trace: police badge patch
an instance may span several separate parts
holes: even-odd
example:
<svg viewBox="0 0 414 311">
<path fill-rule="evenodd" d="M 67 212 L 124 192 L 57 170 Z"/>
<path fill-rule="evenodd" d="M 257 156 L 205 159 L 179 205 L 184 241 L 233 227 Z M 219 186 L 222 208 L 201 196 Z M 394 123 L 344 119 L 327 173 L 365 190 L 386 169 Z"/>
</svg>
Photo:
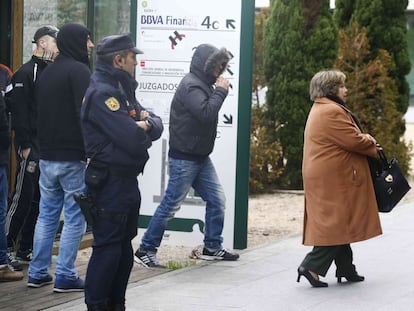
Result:
<svg viewBox="0 0 414 311">
<path fill-rule="evenodd" d="M 105 101 L 106 106 L 112 111 L 115 111 L 119 110 L 120 106 L 120 105 L 116 98 L 112 97 L 111 97 Z"/>
</svg>

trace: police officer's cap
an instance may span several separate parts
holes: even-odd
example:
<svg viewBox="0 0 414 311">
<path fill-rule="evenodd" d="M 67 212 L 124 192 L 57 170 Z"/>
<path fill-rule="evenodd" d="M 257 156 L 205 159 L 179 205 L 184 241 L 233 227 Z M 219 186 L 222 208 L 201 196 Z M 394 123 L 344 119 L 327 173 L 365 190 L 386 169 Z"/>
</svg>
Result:
<svg viewBox="0 0 414 311">
<path fill-rule="evenodd" d="M 34 35 L 32 43 L 36 43 L 40 38 L 46 35 L 48 35 L 56 39 L 57 38 L 57 34 L 59 30 L 59 29 L 54 26 L 50 25 L 45 25 L 47 26 L 43 26 L 36 30 L 35 34 Z"/>
<path fill-rule="evenodd" d="M 105 37 L 98 43 L 97 50 L 97 55 L 104 55 L 115 52 L 125 50 L 129 50 L 137 54 L 143 54 L 143 51 L 140 50 L 135 46 L 129 33 L 125 34 L 113 35 Z"/>
</svg>

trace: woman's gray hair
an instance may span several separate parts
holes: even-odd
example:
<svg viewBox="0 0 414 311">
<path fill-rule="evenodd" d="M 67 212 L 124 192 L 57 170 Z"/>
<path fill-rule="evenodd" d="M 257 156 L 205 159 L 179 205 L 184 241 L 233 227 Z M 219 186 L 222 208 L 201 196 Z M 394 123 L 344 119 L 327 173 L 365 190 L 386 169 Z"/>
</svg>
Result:
<svg viewBox="0 0 414 311">
<path fill-rule="evenodd" d="M 345 84 L 346 75 L 342 72 L 338 70 L 324 70 L 315 74 L 311 80 L 309 90 L 310 98 L 312 101 L 318 98 L 325 97 L 329 95 L 336 95 L 340 87 Z"/>
</svg>

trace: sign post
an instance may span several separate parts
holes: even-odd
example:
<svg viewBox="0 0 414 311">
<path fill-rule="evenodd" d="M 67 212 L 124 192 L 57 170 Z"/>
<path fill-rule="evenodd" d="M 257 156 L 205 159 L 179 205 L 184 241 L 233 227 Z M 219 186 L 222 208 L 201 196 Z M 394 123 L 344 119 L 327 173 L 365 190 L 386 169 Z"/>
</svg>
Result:
<svg viewBox="0 0 414 311">
<path fill-rule="evenodd" d="M 139 227 L 146 228 L 151 217 L 163 197 L 168 181 L 168 126 L 171 101 L 177 87 L 184 75 L 188 73 L 194 48 L 203 43 L 208 43 L 220 48 L 225 46 L 233 55 L 229 68 L 223 75 L 233 85 L 220 111 L 215 147 L 211 157 L 226 194 L 225 225 L 223 230 L 224 246 L 241 249 L 247 247 L 247 220 L 250 120 L 252 62 L 254 11 L 254 0 L 216 0 L 202 1 L 174 0 L 138 0 L 136 5 L 137 11 L 136 38 L 137 46 L 145 52 L 138 56 L 138 65 L 136 71 L 136 78 L 138 82 L 137 98 L 144 107 L 152 111 L 162 118 L 165 129 L 163 136 L 150 148 L 150 159 L 140 180 L 142 199 Z M 165 244 L 193 246 L 203 242 L 205 203 L 195 192 L 190 192 L 173 219 L 169 221 L 163 240 Z M 139 230 L 141 236 L 145 230 Z"/>
</svg>

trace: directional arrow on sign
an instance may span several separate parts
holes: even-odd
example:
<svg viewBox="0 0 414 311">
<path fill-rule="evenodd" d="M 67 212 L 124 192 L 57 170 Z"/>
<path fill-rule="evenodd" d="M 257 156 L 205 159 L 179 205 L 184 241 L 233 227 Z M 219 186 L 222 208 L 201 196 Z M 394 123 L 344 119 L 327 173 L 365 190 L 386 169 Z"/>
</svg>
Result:
<svg viewBox="0 0 414 311">
<path fill-rule="evenodd" d="M 232 115 L 228 116 L 225 114 L 223 115 L 224 119 L 225 117 L 224 124 L 232 124 L 233 119 Z"/>
<path fill-rule="evenodd" d="M 235 20 L 231 19 L 227 19 L 226 22 L 226 28 L 230 28 L 231 27 L 233 29 L 237 28 L 234 26 Z"/>
</svg>

